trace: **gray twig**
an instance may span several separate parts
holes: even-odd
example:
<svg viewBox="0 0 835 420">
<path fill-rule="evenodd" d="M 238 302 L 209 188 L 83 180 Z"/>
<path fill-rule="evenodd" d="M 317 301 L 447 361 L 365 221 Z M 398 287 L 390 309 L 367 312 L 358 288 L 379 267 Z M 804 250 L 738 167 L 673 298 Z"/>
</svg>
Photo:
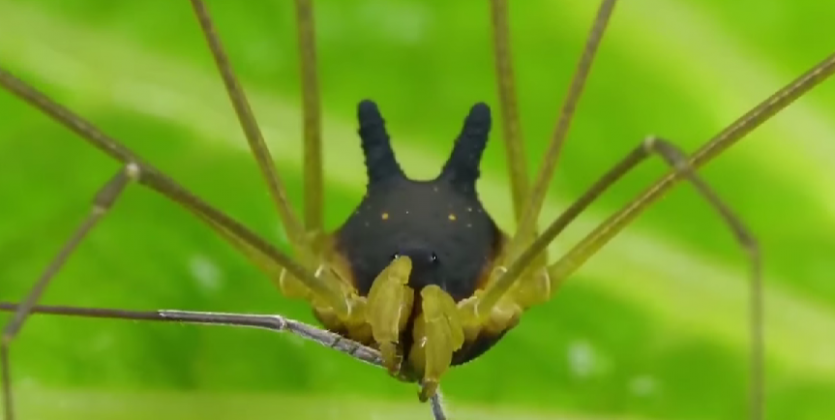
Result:
<svg viewBox="0 0 835 420">
<path fill-rule="evenodd" d="M 359 361 L 378 367 L 383 367 L 381 354 L 377 350 L 341 336 L 337 334 L 300 321 L 295 320 L 279 315 L 263 315 L 184 311 L 176 310 L 162 310 L 158 311 L 160 317 L 168 320 L 192 323 L 234 326 L 245 326 L 281 332 L 289 332 L 307 340 L 315 342 L 325 347 L 331 348 L 348 355 Z M 434 420 L 448 420 L 444 409 L 440 389 L 429 400 Z"/>
</svg>

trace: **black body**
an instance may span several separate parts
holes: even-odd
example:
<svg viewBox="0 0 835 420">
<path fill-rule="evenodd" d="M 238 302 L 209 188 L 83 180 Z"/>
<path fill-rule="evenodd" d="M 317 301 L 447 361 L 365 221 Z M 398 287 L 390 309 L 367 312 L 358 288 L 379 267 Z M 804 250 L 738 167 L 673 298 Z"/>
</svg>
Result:
<svg viewBox="0 0 835 420">
<path fill-rule="evenodd" d="M 475 186 L 479 173 L 479 163 L 488 139 L 491 123 L 489 107 L 481 102 L 473 106 L 466 120 L 449 159 L 437 179 L 426 181 L 411 180 L 403 172 L 395 158 L 382 116 L 373 101 L 363 101 L 358 106 L 359 131 L 365 156 L 369 181 L 366 195 L 355 211 L 336 233 L 336 249 L 351 266 L 354 284 L 360 295 L 367 295 L 376 276 L 398 255 L 407 255 L 412 259 L 413 267 L 409 285 L 416 291 L 415 316 L 420 309 L 419 292 L 425 285 L 436 284 L 458 301 L 470 297 L 485 279 L 502 243 L 502 233 L 479 201 Z M 480 355 L 499 340 L 499 337 L 481 337 L 472 343 L 467 343 L 454 355 L 453 365 L 464 363 Z M 404 349 L 409 349 L 411 340 L 411 321 L 401 340 Z"/>
<path fill-rule="evenodd" d="M 367 295 L 375 278 L 391 261 L 396 254 L 412 258 L 413 269 L 409 284 L 416 292 L 430 284 L 437 284 L 457 301 L 472 296 L 483 270 L 490 262 L 499 234 L 495 224 L 484 211 L 477 199 L 459 194 L 443 182 L 433 181 L 423 182 L 404 179 L 395 179 L 366 196 L 338 233 L 339 251 L 350 261 L 356 288 L 361 295 Z"/>
</svg>

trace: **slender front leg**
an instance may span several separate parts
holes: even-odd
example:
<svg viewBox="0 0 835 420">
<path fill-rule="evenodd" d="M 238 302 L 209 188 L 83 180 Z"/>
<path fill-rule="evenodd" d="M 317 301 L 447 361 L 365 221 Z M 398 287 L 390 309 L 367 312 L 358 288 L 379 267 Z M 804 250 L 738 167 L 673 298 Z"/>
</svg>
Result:
<svg viewBox="0 0 835 420">
<path fill-rule="evenodd" d="M 508 167 L 515 220 L 518 224 L 521 218 L 525 203 L 530 194 L 530 185 L 525 152 L 525 143 L 522 133 L 517 101 L 511 50 L 508 17 L 508 0 L 491 0 L 490 4 L 493 36 L 493 48 L 502 118 L 503 136 Z"/>
<path fill-rule="evenodd" d="M 238 118 L 246 137 L 252 153 L 267 184 L 271 195 L 276 205 L 282 222 L 300 265 L 310 272 L 316 272 L 315 288 L 311 287 L 311 282 L 289 272 L 285 267 L 278 276 L 282 292 L 289 297 L 303 297 L 313 304 L 335 311 L 343 321 L 354 324 L 359 323 L 359 317 L 351 315 L 352 305 L 357 302 L 350 289 L 333 275 L 332 271 L 322 267 L 322 256 L 318 245 L 320 241 L 315 236 L 312 241 L 294 211 L 288 199 L 286 189 L 277 172 L 268 148 L 243 90 L 234 72 L 213 24 L 209 11 L 202 0 L 191 0 L 192 6 Z M 299 11 L 303 18 L 305 13 L 303 2 Z M 305 22 L 300 22 L 301 31 Z"/>
<path fill-rule="evenodd" d="M 645 207 L 649 202 L 637 200 L 630 203 L 615 217 L 605 222 L 558 261 L 544 269 L 524 277 L 528 266 L 554 239 L 561 232 L 599 196 L 650 156 L 659 156 L 674 169 L 676 174 L 691 183 L 702 197 L 712 206 L 735 235 L 737 240 L 747 255 L 751 268 L 750 297 L 751 301 L 750 320 L 752 370 L 751 399 L 758 402 L 762 400 L 763 330 L 762 320 L 763 316 L 761 265 L 759 247 L 755 238 L 734 213 L 703 180 L 696 175 L 686 155 L 676 146 L 669 141 L 650 135 L 601 178 L 563 213 L 547 227 L 545 231 L 507 267 L 497 267 L 496 280 L 491 282 L 484 291 L 460 304 L 462 315 L 468 335 L 487 327 L 502 329 L 530 306 L 547 301 L 558 285 L 578 268 L 610 238 L 613 229 L 620 229 L 628 221 L 617 216 L 625 214 L 630 215 Z M 752 418 L 760 419 L 759 403 L 752 403 Z"/>
<path fill-rule="evenodd" d="M 41 276 L 29 291 L 21 304 L 17 306 L 12 318 L 4 327 L 0 341 L 0 369 L 2 369 L 2 380 L 5 420 L 14 420 L 13 400 L 10 367 L 10 345 L 25 323 L 40 298 L 54 277 L 70 256 L 78 247 L 81 242 L 98 223 L 114 204 L 130 181 L 140 179 L 140 167 L 134 163 L 129 163 L 106 183 L 95 196 L 90 214 L 85 219 L 76 229 L 71 236 L 64 244 L 57 255 L 49 264 Z"/>
<path fill-rule="evenodd" d="M 315 24 L 312 0 L 295 0 L 298 44 L 303 99 L 304 161 L 304 191 L 305 227 L 308 233 L 323 234 L 323 220 L 324 202 L 323 195 L 324 183 L 323 179 L 321 111 L 320 97 L 318 80 L 315 35 Z"/>
</svg>

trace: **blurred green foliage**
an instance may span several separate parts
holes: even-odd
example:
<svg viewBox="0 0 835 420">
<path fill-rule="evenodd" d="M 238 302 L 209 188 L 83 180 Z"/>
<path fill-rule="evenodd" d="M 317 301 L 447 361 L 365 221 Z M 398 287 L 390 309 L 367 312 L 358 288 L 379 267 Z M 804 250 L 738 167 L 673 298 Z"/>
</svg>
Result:
<svg viewBox="0 0 835 420">
<path fill-rule="evenodd" d="M 443 384 L 448 399 L 467 417 L 571 414 L 688 419 L 737 419 L 745 417 L 747 360 L 745 259 L 730 234 L 690 187 L 676 189 L 600 253 L 544 306 L 533 309 L 503 342 L 477 362 L 451 371 Z M 378 371 L 294 338 L 249 330 L 33 317 L 13 347 L 14 374 L 23 418 L 235 418 L 268 418 L 292 411 L 296 418 L 359 418 L 427 418 L 411 387 L 400 385 Z M 277 219 L 189 7 L 185 1 L 1 0 L 0 5 L 0 62 L 91 120 L 206 199 L 274 241 L 282 241 Z M 834 49 L 825 32 L 835 5 L 807 0 L 791 3 L 635 0 L 617 6 L 557 171 L 544 218 L 550 218 L 649 133 L 663 135 L 689 151 Z M 325 121 L 328 226 L 335 229 L 361 197 L 365 177 L 353 117 L 355 104 L 365 96 L 379 101 L 401 161 L 411 175 L 432 176 L 438 172 L 470 104 L 485 99 L 498 111 L 487 2 L 353 1 L 316 1 L 320 75 Z M 768 416 L 772 419 L 822 419 L 834 414 L 835 368 L 835 190 L 830 180 L 835 128 L 829 117 L 835 95 L 835 84 L 828 83 L 767 124 L 702 172 L 759 237 L 765 254 L 768 308 Z M 173 204 L 139 187 L 132 188 L 68 264 L 44 298 L 45 303 L 144 309 L 159 308 L 278 313 L 310 321 L 309 309 L 301 302 L 287 300 L 235 251 Z M 2 93 L 0 135 L 0 300 L 19 300 L 86 210 L 93 191 L 119 166 L 15 98 Z M 301 202 L 299 92 L 293 8 L 290 2 L 209 2 L 221 37 L 247 89 L 296 204 Z M 594 12 L 595 1 L 512 2 L 511 26 L 523 128 L 532 172 L 536 170 Z M 627 178 L 557 241 L 554 254 L 568 246 L 667 170 L 653 161 Z M 499 121 L 484 161 L 481 197 L 503 226 L 512 229 Z"/>
</svg>

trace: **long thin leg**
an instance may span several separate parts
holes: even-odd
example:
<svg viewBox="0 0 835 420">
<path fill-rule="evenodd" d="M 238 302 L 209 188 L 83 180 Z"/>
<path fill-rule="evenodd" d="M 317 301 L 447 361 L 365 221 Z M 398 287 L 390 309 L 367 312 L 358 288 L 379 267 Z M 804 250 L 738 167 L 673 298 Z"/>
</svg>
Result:
<svg viewBox="0 0 835 420">
<path fill-rule="evenodd" d="M 835 73 L 835 54 L 832 54 L 790 84 L 774 94 L 724 129 L 696 152 L 687 162 L 691 168 L 699 168 L 716 157 L 723 151 L 740 140 L 747 134 Z M 651 186 L 622 209 L 605 221 L 576 245 L 562 258 L 550 266 L 548 270 L 553 282 L 557 284 L 570 275 L 649 206 L 656 201 L 686 175 L 678 170 L 669 174 Z M 751 351 L 752 355 L 750 409 L 750 418 L 757 420 L 763 417 L 762 409 L 764 388 L 761 368 L 762 358 L 762 305 L 761 290 L 753 289 L 750 307 L 750 319 L 752 331 Z M 759 267 L 755 265 L 753 277 L 759 277 Z M 753 253 L 751 257 L 753 261 L 756 257 Z"/>
<path fill-rule="evenodd" d="M 360 361 L 377 366 L 382 366 L 382 359 L 378 351 L 337 334 L 306 323 L 275 314 L 250 314 L 160 309 L 151 311 L 142 311 L 108 308 L 96 308 L 55 305 L 29 305 L 28 313 L 92 318 L 185 323 L 192 324 L 218 325 L 238 327 L 252 327 L 281 332 L 289 332 L 300 337 L 346 354 Z M 0 311 L 19 311 L 25 305 L 0 302 Z"/>
<path fill-rule="evenodd" d="M 735 233 L 738 239 L 746 249 L 751 249 L 752 255 L 758 255 L 756 241 L 735 215 L 697 175 L 691 171 L 684 153 L 669 141 L 651 136 L 646 139 L 599 179 L 564 212 L 552 222 L 540 236 L 501 272 L 496 282 L 487 288 L 476 309 L 481 314 L 488 315 L 491 309 L 510 288 L 537 255 L 543 251 L 570 223 L 601 195 L 623 177 L 652 155 L 658 155 L 669 165 L 681 172 L 683 177 L 693 184 L 697 190 L 721 215 Z M 554 279 L 547 284 L 549 294 L 553 292 L 552 287 L 560 277 L 549 273 Z M 515 302 L 524 308 L 539 302 Z M 753 282 L 758 290 L 759 277 Z M 541 299 L 546 300 L 549 296 L 537 295 Z M 755 260 L 754 265 L 758 266 L 758 258 L 751 258 Z"/>
<path fill-rule="evenodd" d="M 751 419 L 762 419 L 762 411 L 764 379 L 762 374 L 764 366 L 763 352 L 764 348 L 761 256 L 758 243 L 751 232 L 705 182 L 695 175 L 685 154 L 671 143 L 651 137 L 644 144 L 644 153 L 634 153 L 629 155 L 642 160 L 651 151 L 659 155 L 680 174 L 693 184 L 697 190 L 716 210 L 734 233 L 737 241 L 747 255 L 751 269 L 751 277 L 749 294 L 751 302 L 751 309 L 749 314 L 751 347 L 750 352 L 750 382 L 749 386 L 751 399 L 750 415 Z M 595 185 L 577 202 L 584 204 L 577 207 L 585 207 L 589 201 L 583 203 L 585 199 L 593 199 L 622 177 L 616 175 Z M 552 279 L 552 289 L 567 277 L 567 273 L 562 270 L 568 266 L 558 263 L 549 268 L 548 272 Z M 555 223 L 553 232 L 547 232 L 552 238 L 567 225 L 576 214 L 575 205 L 566 213 L 573 213 L 562 223 Z M 567 262 L 572 260 L 562 259 Z"/>
<path fill-rule="evenodd" d="M 315 271 L 325 278 L 316 286 L 320 289 L 312 289 L 309 284 L 299 284 L 299 279 L 294 275 L 286 276 L 284 271 L 278 276 L 280 289 L 289 297 L 302 297 L 313 303 L 315 299 L 314 294 L 325 295 L 328 306 L 333 307 L 340 319 L 347 320 L 351 313 L 351 307 L 346 294 L 351 293 L 343 283 L 336 279 L 330 270 L 320 270 L 322 256 L 317 251 L 317 235 L 311 237 L 306 234 L 305 229 L 299 222 L 288 200 L 285 187 L 278 176 L 271 157 L 245 95 L 236 77 L 216 32 L 207 8 L 202 0 L 190 0 L 217 66 L 245 133 L 252 152 L 267 182 L 271 193 L 277 205 L 284 226 L 296 254 L 296 259 L 309 271 Z M 318 139 L 318 130 L 310 131 L 309 128 L 317 128 L 319 124 L 313 124 L 306 127 L 305 153 L 320 156 L 312 162 L 304 164 L 306 172 L 315 172 L 313 179 L 320 185 L 314 190 L 306 189 L 305 196 L 307 201 L 313 197 L 318 203 L 314 205 L 317 214 L 321 214 L 322 177 L 321 172 L 321 151 L 317 139 L 312 142 L 306 141 L 314 137 Z M 301 16 L 306 13 L 303 7 L 298 12 Z M 300 31 L 303 31 L 304 22 L 300 22 Z M 307 117 L 309 109 L 306 103 L 305 113 Z M 306 102 L 310 102 L 309 96 L 306 91 Z M 314 110 L 318 101 L 312 102 Z M 315 78 L 307 82 L 315 84 Z M 318 116 L 318 111 L 309 115 Z"/>
<path fill-rule="evenodd" d="M 498 289 L 499 285 L 514 281 L 524 270 L 538 253 L 549 246 L 552 241 L 579 215 L 595 200 L 624 176 L 653 154 L 660 156 L 669 165 L 682 173 L 684 177 L 696 187 L 698 192 L 716 208 L 744 245 L 756 247 L 754 240 L 739 220 L 705 183 L 694 173 L 690 170 L 686 156 L 678 147 L 666 140 L 654 136 L 650 136 L 634 149 L 623 159 L 605 174 L 574 202 L 571 206 L 549 225 L 542 235 L 515 260 L 510 264 L 496 283 Z"/>
<path fill-rule="evenodd" d="M 71 130 L 93 146 L 115 159 L 125 163 L 133 163 L 139 166 L 141 175 L 139 182 L 175 202 L 202 220 L 217 233 L 227 238 L 236 238 L 230 243 L 264 270 L 274 282 L 278 283 L 275 273 L 285 269 L 309 288 L 314 291 L 333 307 L 337 313 L 347 315 L 351 310 L 347 299 L 338 282 L 326 273 L 318 277 L 238 222 L 191 193 L 151 165 L 147 163 L 126 147 L 104 133 L 92 124 L 24 82 L 0 66 L 0 85 L 11 93 L 40 110 L 57 122 Z"/>
<path fill-rule="evenodd" d="M 296 320 L 273 314 L 268 315 L 172 310 L 139 311 L 105 308 L 93 308 L 41 305 L 29 306 L 27 312 L 31 314 L 43 314 L 95 318 L 166 322 L 239 327 L 250 327 L 279 332 L 287 332 L 317 343 L 325 347 L 334 349 L 362 362 L 383 368 L 383 360 L 379 351 L 339 335 Z M 446 420 L 446 415 L 442 403 L 440 390 L 430 399 L 434 420 Z M 0 311 L 18 312 L 23 305 L 0 302 Z"/>
<path fill-rule="evenodd" d="M 790 84 L 768 98 L 724 129 L 704 145 L 688 159 L 687 164 L 694 169 L 702 167 L 763 123 L 835 73 L 835 54 L 832 54 Z M 605 221 L 570 250 L 561 259 L 550 266 L 549 270 L 556 281 L 568 277 L 635 218 L 646 208 L 665 194 L 687 174 L 680 171 L 673 171 L 652 185 L 626 206 Z"/>
<path fill-rule="evenodd" d="M 140 170 L 139 166 L 133 163 L 129 163 L 105 184 L 101 188 L 94 198 L 91 212 L 63 245 L 58 254 L 51 262 L 38 280 L 30 290 L 22 304 L 17 307 L 11 320 L 5 325 L 0 342 L 0 369 L 2 369 L 2 382 L 5 419 L 14 420 L 14 415 L 11 384 L 10 361 L 9 351 L 11 343 L 25 323 L 32 309 L 57 273 L 81 242 L 103 217 L 114 204 L 130 181 L 138 179 Z"/>
<path fill-rule="evenodd" d="M 761 411 L 763 378 L 763 316 L 761 262 L 759 247 L 755 238 L 741 221 L 704 181 L 694 173 L 685 154 L 677 147 L 666 140 L 655 137 L 649 137 L 602 177 L 549 226 L 541 236 L 513 262 L 476 305 L 476 313 L 489 314 L 494 306 L 535 257 L 550 244 L 557 235 L 598 197 L 642 162 L 652 155 L 658 155 L 686 180 L 690 182 L 720 215 L 734 233 L 738 242 L 748 256 L 751 269 L 750 293 L 751 299 L 750 325 L 751 341 L 751 379 L 750 390 L 752 396 L 751 419 L 760 419 L 762 415 Z M 518 296 L 513 302 L 523 308 L 544 301 L 567 275 L 558 264 L 547 270 L 548 282 L 545 286 L 548 291 L 546 296 L 529 293 L 519 296 L 536 296 L 541 300 L 523 303 Z"/>
<path fill-rule="evenodd" d="M 542 206 L 563 145 L 573 117 L 576 105 L 580 98 L 597 51 L 617 0 L 602 0 L 588 37 L 583 53 L 573 76 L 569 90 L 565 98 L 549 145 L 543 157 L 541 166 L 517 230 L 510 243 L 505 250 L 505 256 L 514 259 L 526 246 L 527 238 L 532 237 L 539 214 Z"/>
<path fill-rule="evenodd" d="M 304 193 L 305 227 L 308 232 L 323 233 L 324 190 L 321 135 L 321 110 L 317 70 L 314 11 L 311 0 L 295 0 L 297 32 L 303 99 L 304 161 Z"/>
<path fill-rule="evenodd" d="M 293 210 L 286 193 L 286 190 L 277 172 L 268 148 L 243 90 L 240 85 L 219 39 L 208 11 L 203 1 L 199 0 L 190 0 L 199 22 L 206 41 L 209 46 L 216 64 L 225 85 L 226 89 L 247 139 L 249 146 L 268 185 L 269 191 L 272 196 L 289 239 L 297 252 L 301 252 L 306 249 L 304 230 Z"/>
<path fill-rule="evenodd" d="M 509 35 L 508 10 L 507 0 L 490 0 L 493 37 L 493 46 L 503 126 L 503 137 L 508 165 L 515 220 L 518 224 L 522 216 L 524 205 L 530 194 L 530 186 L 526 160 L 524 140 L 521 129 L 519 118 Z"/>
</svg>

